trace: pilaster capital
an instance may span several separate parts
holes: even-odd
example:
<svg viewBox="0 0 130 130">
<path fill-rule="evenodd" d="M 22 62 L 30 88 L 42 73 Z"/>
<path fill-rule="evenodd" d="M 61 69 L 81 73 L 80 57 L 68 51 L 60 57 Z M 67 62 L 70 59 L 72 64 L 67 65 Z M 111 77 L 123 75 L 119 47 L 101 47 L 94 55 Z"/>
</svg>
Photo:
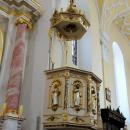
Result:
<svg viewBox="0 0 130 130">
<path fill-rule="evenodd" d="M 27 24 L 28 28 L 32 28 L 32 24 L 34 24 L 39 18 L 42 14 L 42 9 L 40 3 L 39 3 L 35 0 L 0 0 L 0 6 L 1 4 L 0 11 L 2 11 L 6 13 L 6 14 L 15 16 L 17 20 L 16 24 L 23 23 Z"/>
<path fill-rule="evenodd" d="M 16 25 L 22 24 L 26 24 L 29 29 L 32 29 L 33 24 L 32 17 L 30 14 L 24 13 L 19 13 L 16 18 Z"/>
</svg>

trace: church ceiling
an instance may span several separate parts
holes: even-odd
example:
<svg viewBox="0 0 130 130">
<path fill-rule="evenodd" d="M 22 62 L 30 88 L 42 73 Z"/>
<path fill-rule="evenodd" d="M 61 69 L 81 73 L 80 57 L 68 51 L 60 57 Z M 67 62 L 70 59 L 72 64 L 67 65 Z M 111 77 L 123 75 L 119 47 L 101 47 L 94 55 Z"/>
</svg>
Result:
<svg viewBox="0 0 130 130">
<path fill-rule="evenodd" d="M 122 34 L 123 33 L 130 41 L 130 0 L 105 0 L 103 4 L 103 15 L 102 13 L 103 27 L 106 27 L 104 26 L 109 25 L 114 22 L 120 30 Z"/>
<path fill-rule="evenodd" d="M 102 10 L 103 0 L 97 0 L 98 7 L 100 11 Z"/>
<path fill-rule="evenodd" d="M 117 17 L 115 21 L 114 21 L 119 28 L 122 33 L 128 38 L 129 41 L 130 39 L 130 10 L 129 12 L 124 14 L 121 16 Z"/>
<path fill-rule="evenodd" d="M 124 36 L 127 36 L 128 40 L 130 40 L 130 12 L 127 14 L 122 15 L 124 16 L 119 16 L 115 21 L 116 24 L 119 28 L 122 33 L 126 35 Z"/>
</svg>

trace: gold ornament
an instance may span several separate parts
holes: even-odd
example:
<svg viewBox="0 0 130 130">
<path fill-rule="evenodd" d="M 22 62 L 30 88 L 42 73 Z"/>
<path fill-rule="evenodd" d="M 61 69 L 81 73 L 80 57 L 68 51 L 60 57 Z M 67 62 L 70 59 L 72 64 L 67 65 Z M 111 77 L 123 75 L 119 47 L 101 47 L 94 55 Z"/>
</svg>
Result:
<svg viewBox="0 0 130 130">
<path fill-rule="evenodd" d="M 17 17 L 16 21 L 16 25 L 21 24 L 26 24 L 29 29 L 32 29 L 32 23 L 31 19 L 32 21 L 31 15 L 24 13 L 20 13 Z"/>
<path fill-rule="evenodd" d="M 81 13 L 81 10 L 78 10 L 74 4 L 74 0 L 70 0 L 70 4 L 66 11 L 62 11 L 64 10 L 62 8 L 60 12 L 59 12 L 56 10 L 55 10 L 53 15 L 50 21 L 51 21 L 51 26 L 52 24 L 51 28 L 54 28 L 57 33 L 57 34 L 61 39 L 61 37 L 65 39 L 66 40 L 77 40 L 81 39 L 84 34 L 85 34 L 87 30 L 90 25 L 84 14 Z"/>
</svg>

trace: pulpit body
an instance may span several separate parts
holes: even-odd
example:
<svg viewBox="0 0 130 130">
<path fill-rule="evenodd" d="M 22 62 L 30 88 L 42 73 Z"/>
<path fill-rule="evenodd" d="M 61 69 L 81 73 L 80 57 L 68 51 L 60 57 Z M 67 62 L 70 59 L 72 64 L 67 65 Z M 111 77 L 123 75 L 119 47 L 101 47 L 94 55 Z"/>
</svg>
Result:
<svg viewBox="0 0 130 130">
<path fill-rule="evenodd" d="M 75 68 L 67 67 L 62 67 L 62 68 L 45 71 L 47 77 L 46 84 L 47 91 L 45 96 L 47 100 L 46 101 L 46 105 L 44 109 L 44 119 L 43 123 L 45 128 L 51 129 L 55 129 L 60 128 L 60 129 L 65 128 L 69 129 L 73 128 L 80 129 L 86 129 L 90 130 L 97 129 L 99 110 L 99 88 L 101 81 L 98 77 L 91 72 L 80 70 Z"/>
<path fill-rule="evenodd" d="M 55 10 L 53 15 L 51 19 L 51 27 L 49 33 L 50 38 L 49 55 L 49 70 L 45 71 L 47 78 L 46 82 L 46 86 L 47 92 L 46 90 L 45 100 L 46 98 L 45 104 L 43 120 L 44 127 L 48 129 L 77 129 L 96 130 L 99 125 L 100 116 L 99 107 L 100 109 L 99 102 L 99 88 L 101 81 L 98 77 L 91 72 L 85 71 L 78 69 L 77 60 L 77 40 L 80 40 L 87 31 L 90 25 L 84 14 L 76 6 L 74 0 L 70 0 L 70 4 L 66 10 L 61 9 L 61 11 Z M 61 64 L 57 61 L 55 56 L 60 55 L 54 50 L 56 50 L 54 46 L 55 42 L 53 40 L 57 37 L 60 39 L 62 47 L 62 59 L 60 58 L 59 60 Z M 58 63 L 58 67 L 56 66 Z"/>
</svg>

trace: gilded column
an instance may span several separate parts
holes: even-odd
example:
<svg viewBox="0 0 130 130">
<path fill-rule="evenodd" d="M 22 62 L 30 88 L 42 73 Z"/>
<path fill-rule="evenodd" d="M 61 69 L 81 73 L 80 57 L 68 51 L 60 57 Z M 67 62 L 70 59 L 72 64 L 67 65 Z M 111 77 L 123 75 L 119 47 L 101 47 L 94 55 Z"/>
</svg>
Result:
<svg viewBox="0 0 130 130">
<path fill-rule="evenodd" d="M 31 18 L 30 16 L 26 14 L 21 14 L 23 15 L 19 15 L 16 20 L 16 34 L 15 43 L 12 54 L 11 64 L 10 69 L 10 73 L 8 82 L 6 98 L 7 109 L 7 113 L 12 113 L 17 115 L 19 114 L 18 109 L 19 111 L 20 99 L 20 93 L 23 81 L 24 73 L 26 58 L 26 54 L 27 46 L 28 42 L 27 42 L 26 38 L 28 31 L 29 28 L 31 28 Z"/>
</svg>

